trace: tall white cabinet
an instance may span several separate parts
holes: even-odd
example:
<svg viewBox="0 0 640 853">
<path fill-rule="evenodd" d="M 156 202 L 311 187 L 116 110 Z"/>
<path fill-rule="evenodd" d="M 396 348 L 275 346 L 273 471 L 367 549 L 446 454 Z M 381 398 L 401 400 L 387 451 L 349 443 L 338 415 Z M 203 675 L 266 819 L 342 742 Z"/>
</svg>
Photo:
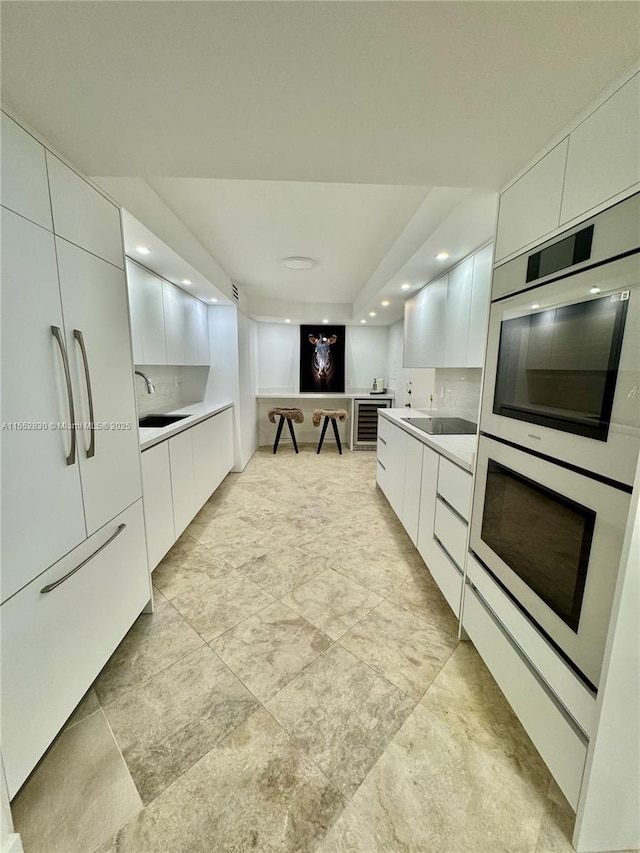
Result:
<svg viewBox="0 0 640 853">
<path fill-rule="evenodd" d="M 138 438 L 120 216 L 116 207 L 6 115 L 2 116 L 2 419 L 2 507 L 2 733 L 3 755 L 10 794 L 15 794 L 150 597 L 142 509 Z"/>
</svg>

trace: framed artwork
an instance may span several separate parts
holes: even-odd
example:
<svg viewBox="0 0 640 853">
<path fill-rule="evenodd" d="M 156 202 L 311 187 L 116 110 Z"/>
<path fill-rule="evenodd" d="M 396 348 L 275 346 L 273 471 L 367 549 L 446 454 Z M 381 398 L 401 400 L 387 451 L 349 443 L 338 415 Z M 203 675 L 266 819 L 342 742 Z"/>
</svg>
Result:
<svg viewBox="0 0 640 853">
<path fill-rule="evenodd" d="M 345 326 L 318 325 L 300 325 L 300 393 L 327 392 L 345 393 Z"/>
</svg>

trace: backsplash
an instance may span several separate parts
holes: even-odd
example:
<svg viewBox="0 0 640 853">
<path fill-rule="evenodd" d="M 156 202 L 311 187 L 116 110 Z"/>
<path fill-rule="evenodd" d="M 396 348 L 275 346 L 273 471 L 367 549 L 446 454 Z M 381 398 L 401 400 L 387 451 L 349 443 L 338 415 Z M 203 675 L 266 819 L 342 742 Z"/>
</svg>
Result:
<svg viewBox="0 0 640 853">
<path fill-rule="evenodd" d="M 170 408 L 177 408 L 183 403 L 182 390 L 182 368 L 177 366 L 145 366 L 140 368 L 149 378 L 155 387 L 155 394 L 147 394 L 144 381 L 141 376 L 135 375 L 135 385 L 136 403 L 138 414 L 141 415 Z"/>
<path fill-rule="evenodd" d="M 434 394 L 433 407 L 445 416 L 458 417 L 475 422 L 478 422 L 482 373 L 481 368 L 466 368 L 462 369 L 448 368 L 437 368 L 435 372 Z"/>
</svg>

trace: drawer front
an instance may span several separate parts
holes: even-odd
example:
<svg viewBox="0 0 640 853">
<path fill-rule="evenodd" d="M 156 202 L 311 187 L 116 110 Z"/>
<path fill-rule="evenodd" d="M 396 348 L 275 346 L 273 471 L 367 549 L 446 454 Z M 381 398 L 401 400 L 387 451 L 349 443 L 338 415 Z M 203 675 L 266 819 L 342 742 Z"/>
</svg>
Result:
<svg viewBox="0 0 640 853">
<path fill-rule="evenodd" d="M 390 423 L 385 417 L 378 415 L 378 425 L 377 429 L 378 441 L 378 448 L 381 442 L 381 440 L 384 446 L 392 437 L 393 431 L 397 431 L 399 428 Z"/>
<path fill-rule="evenodd" d="M 0 611 L 2 623 L 2 749 L 10 795 L 14 796 L 151 597 L 146 555 L 142 503 L 140 499 L 4 604 Z M 81 568 L 49 592 L 41 593 L 42 589 L 62 578 L 86 560 Z M 118 533 L 119 525 L 126 526 Z"/>
<path fill-rule="evenodd" d="M 436 502 L 436 512 L 434 530 L 436 536 L 461 570 L 464 570 L 466 548 L 467 526 L 439 497 Z"/>
<path fill-rule="evenodd" d="M 427 566 L 433 578 L 447 602 L 453 611 L 457 618 L 459 618 L 463 584 L 463 576 L 462 572 L 442 548 L 437 541 L 434 541 L 434 548 Z"/>
<path fill-rule="evenodd" d="M 515 646 L 485 607 L 471 587 L 466 586 L 463 616 L 463 626 L 531 739 L 573 808 L 577 807 L 587 750 L 587 741 L 569 721 L 516 650 Z"/>
<path fill-rule="evenodd" d="M 465 520 L 469 521 L 472 491 L 472 475 L 443 457 L 440 464 L 438 482 L 438 492 Z"/>
<path fill-rule="evenodd" d="M 143 452 L 141 458 L 143 490 L 143 500 L 147 540 L 147 546 L 149 570 L 153 570 L 172 546 L 176 539 L 174 522 L 170 464 L 169 459 L 169 443 L 165 441 Z"/>
</svg>

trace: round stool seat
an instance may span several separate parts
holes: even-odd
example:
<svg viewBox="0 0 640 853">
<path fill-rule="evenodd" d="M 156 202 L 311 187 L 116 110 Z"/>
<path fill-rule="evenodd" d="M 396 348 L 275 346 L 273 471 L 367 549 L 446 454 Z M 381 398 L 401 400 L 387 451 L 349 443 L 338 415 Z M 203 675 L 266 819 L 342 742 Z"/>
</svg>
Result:
<svg viewBox="0 0 640 853">
<path fill-rule="evenodd" d="M 343 409 L 330 410 L 326 409 L 315 409 L 312 416 L 312 419 L 314 426 L 319 427 L 322 418 L 326 417 L 332 419 L 336 419 L 344 422 L 347 419 L 348 415 L 347 411 Z"/>
</svg>

